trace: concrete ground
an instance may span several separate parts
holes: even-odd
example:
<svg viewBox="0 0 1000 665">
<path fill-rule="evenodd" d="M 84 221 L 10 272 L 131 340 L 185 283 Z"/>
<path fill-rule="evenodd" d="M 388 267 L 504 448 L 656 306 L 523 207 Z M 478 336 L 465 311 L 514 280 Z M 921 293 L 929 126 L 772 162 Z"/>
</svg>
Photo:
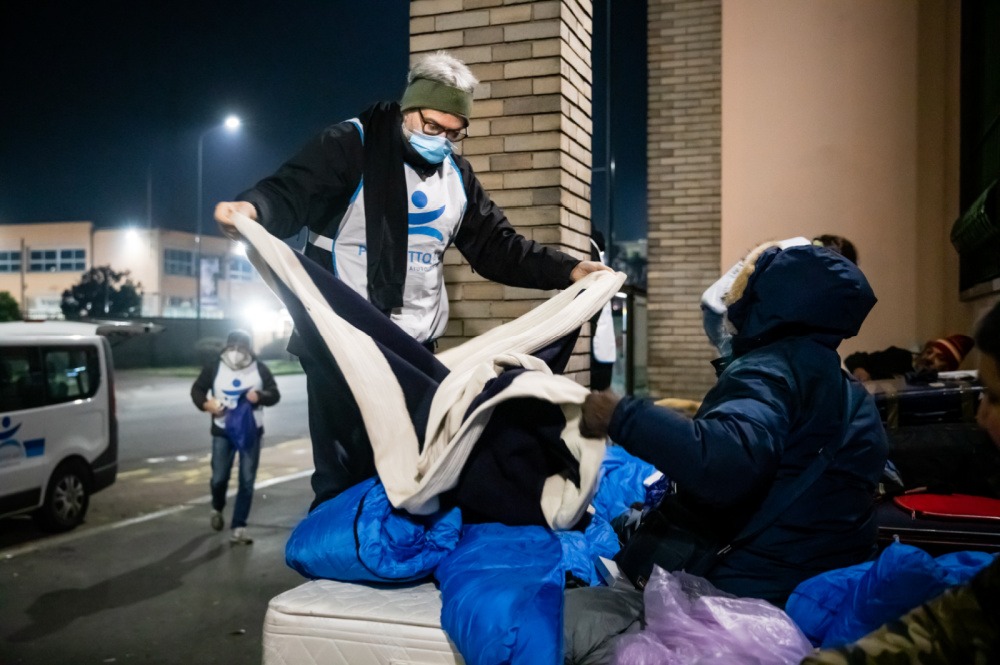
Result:
<svg viewBox="0 0 1000 665">
<path fill-rule="evenodd" d="M 305 516 L 312 494 L 309 483 L 311 460 L 306 439 L 264 448 L 248 529 L 255 542 L 251 545 L 230 545 L 228 529 L 219 534 L 208 527 L 207 460 L 176 461 L 175 468 L 123 477 L 118 483 L 96 497 L 86 525 L 70 533 L 52 537 L 29 537 L 30 521 L 5 520 L 0 527 L 0 651 L 1 665 L 58 665 L 64 663 L 244 664 L 260 662 L 262 621 L 270 598 L 305 581 L 284 564 L 284 547 L 291 530 Z M 128 511 L 100 507 L 131 505 Z M 136 512 L 136 503 L 146 507 Z"/>
</svg>

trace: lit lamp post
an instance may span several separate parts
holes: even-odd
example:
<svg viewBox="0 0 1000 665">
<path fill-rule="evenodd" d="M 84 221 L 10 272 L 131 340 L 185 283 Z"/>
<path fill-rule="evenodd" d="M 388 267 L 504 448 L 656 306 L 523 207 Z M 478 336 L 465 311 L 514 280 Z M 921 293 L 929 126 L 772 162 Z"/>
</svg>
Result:
<svg viewBox="0 0 1000 665">
<path fill-rule="evenodd" d="M 201 303 L 202 297 L 202 268 L 201 264 L 202 250 L 202 231 L 203 167 L 203 146 L 205 137 L 218 130 L 225 130 L 229 132 L 236 132 L 242 123 L 236 115 L 229 115 L 222 124 L 209 128 L 200 134 L 197 146 L 197 194 L 196 229 L 196 258 L 195 262 L 196 280 L 196 340 L 200 338 Z"/>
</svg>

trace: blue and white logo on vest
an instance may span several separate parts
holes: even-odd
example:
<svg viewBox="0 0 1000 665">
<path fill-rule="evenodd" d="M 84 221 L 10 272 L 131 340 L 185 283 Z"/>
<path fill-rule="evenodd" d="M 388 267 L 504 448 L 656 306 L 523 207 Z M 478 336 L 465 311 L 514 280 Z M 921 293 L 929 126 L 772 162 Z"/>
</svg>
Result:
<svg viewBox="0 0 1000 665">
<path fill-rule="evenodd" d="M 13 463 L 23 458 L 40 456 L 44 454 L 45 438 L 36 438 L 20 441 L 15 438 L 23 423 L 13 425 L 9 416 L 5 416 L 0 422 L 0 465 Z"/>
<path fill-rule="evenodd" d="M 429 225 L 433 222 L 441 218 L 445 211 L 446 206 L 442 205 L 440 208 L 429 210 L 422 210 L 428 206 L 428 198 L 425 192 L 418 190 L 411 195 L 411 202 L 418 212 L 408 212 L 408 232 L 409 236 L 419 235 L 428 236 L 444 242 L 444 237 L 441 231 Z"/>
<path fill-rule="evenodd" d="M 239 400 L 240 396 L 246 393 L 250 390 L 250 387 L 242 387 L 242 381 L 238 378 L 234 378 L 232 382 L 232 388 L 222 390 L 223 395 L 223 399 L 221 400 L 226 408 L 235 408 Z"/>
</svg>

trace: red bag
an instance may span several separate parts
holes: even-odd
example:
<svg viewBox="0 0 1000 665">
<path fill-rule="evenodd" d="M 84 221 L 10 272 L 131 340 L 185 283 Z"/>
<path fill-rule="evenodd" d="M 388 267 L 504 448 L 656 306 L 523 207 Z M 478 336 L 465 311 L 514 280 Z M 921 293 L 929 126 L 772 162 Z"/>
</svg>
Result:
<svg viewBox="0 0 1000 665">
<path fill-rule="evenodd" d="M 962 494 L 944 494 L 916 493 L 894 497 L 893 501 L 900 507 L 910 513 L 914 518 L 922 516 L 938 518 L 968 519 L 1000 522 L 1000 499 Z"/>
</svg>

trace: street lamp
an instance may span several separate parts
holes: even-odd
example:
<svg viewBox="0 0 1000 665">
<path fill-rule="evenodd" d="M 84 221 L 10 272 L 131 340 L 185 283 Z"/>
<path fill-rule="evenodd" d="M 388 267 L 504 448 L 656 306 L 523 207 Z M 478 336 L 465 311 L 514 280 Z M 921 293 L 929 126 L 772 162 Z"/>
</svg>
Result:
<svg viewBox="0 0 1000 665">
<path fill-rule="evenodd" d="M 202 268 L 201 264 L 202 252 L 202 231 L 203 167 L 203 146 L 205 137 L 216 131 L 223 130 L 231 133 L 237 131 L 241 125 L 241 121 L 236 115 L 229 115 L 221 125 L 214 126 L 206 130 L 199 135 L 197 147 L 197 200 L 196 223 L 196 258 L 195 262 L 196 278 L 196 340 L 200 338 L 201 305 L 202 293 Z"/>
</svg>

